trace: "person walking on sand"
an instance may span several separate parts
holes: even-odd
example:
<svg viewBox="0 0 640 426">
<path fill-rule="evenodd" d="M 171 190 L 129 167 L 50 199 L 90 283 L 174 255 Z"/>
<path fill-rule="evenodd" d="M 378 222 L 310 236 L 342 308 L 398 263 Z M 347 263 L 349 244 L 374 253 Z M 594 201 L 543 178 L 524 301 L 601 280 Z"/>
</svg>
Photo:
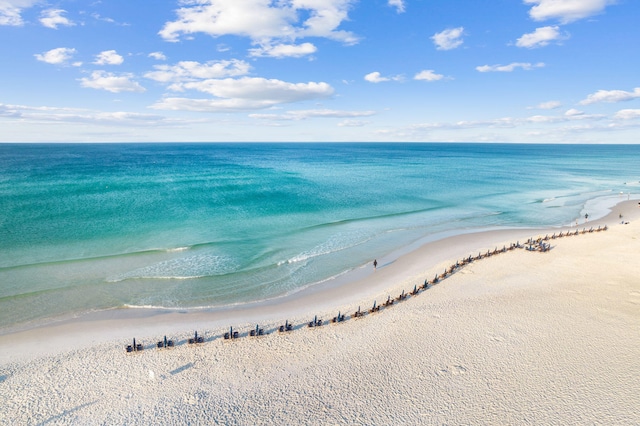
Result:
<svg viewBox="0 0 640 426">
<path fill-rule="evenodd" d="M 373 264 L 374 268 L 374 270 L 377 269 L 377 260 L 374 260 Z"/>
</svg>

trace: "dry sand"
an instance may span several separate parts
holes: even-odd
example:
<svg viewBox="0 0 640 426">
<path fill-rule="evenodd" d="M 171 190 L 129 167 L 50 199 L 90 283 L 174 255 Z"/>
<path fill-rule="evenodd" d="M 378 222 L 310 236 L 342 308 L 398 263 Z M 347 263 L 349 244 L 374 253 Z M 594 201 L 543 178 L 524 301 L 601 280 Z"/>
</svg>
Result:
<svg viewBox="0 0 640 426">
<path fill-rule="evenodd" d="M 360 304 L 363 310 L 421 284 L 461 258 L 533 236 L 544 236 L 548 231 L 514 230 L 465 235 L 428 244 L 399 258 L 378 259 L 378 271 L 363 267 L 343 282 L 327 283 L 275 301 L 218 312 L 150 312 L 142 310 L 112 311 L 44 327 L 0 336 L 0 424 L 25 425 L 76 424 L 86 425 L 153 424 L 320 424 L 566 424 L 640 425 L 640 209 L 636 200 L 618 205 L 609 217 L 587 224 L 587 228 L 608 224 L 609 230 L 551 240 L 552 249 L 546 253 L 516 250 L 471 263 L 436 285 L 386 309 L 354 319 L 350 317 Z M 146 348 L 141 352 L 127 355 L 123 347 L 135 336 Z M 155 349 L 155 342 L 165 334 L 176 340 L 176 348 Z M 237 341 L 226 341 L 220 337 L 230 324 L 241 333 Z M 196 330 L 206 338 L 202 345 L 189 345 L 185 340 Z M 269 334 L 254 338 L 246 334 L 259 321 Z M 323 317 L 325 325 L 311 330 L 305 325 L 316 313 Z M 341 309 L 348 319 L 338 325 L 325 322 Z M 287 319 L 294 323 L 294 331 L 281 334 L 275 329 Z M 618 213 L 630 223 L 621 225 Z"/>
</svg>

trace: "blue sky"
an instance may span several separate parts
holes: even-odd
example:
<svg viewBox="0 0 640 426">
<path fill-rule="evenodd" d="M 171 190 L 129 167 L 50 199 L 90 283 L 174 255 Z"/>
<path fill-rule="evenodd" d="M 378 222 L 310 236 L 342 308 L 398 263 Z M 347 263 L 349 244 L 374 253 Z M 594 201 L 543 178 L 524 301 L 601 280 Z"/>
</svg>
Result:
<svg viewBox="0 0 640 426">
<path fill-rule="evenodd" d="M 0 142 L 169 141 L 438 141 L 557 143 L 640 143 L 640 2 L 634 0 L 148 0 L 75 1 L 0 0 Z"/>
</svg>

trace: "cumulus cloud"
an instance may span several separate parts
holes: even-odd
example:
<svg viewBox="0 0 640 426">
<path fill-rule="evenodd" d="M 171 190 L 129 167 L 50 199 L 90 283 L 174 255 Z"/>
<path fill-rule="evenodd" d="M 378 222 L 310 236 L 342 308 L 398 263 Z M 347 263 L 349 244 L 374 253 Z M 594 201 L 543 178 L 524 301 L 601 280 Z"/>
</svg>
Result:
<svg viewBox="0 0 640 426">
<path fill-rule="evenodd" d="M 318 49 L 311 43 L 303 43 L 298 45 L 292 44 L 280 44 L 273 46 L 263 46 L 259 48 L 249 49 L 249 55 L 255 57 L 273 57 L 277 58 L 292 57 L 301 57 L 315 53 Z"/>
<path fill-rule="evenodd" d="M 204 64 L 194 61 L 181 61 L 174 65 L 158 65 L 154 66 L 155 71 L 147 72 L 144 77 L 163 83 L 172 83 L 199 80 L 241 76 L 245 75 L 250 71 L 250 66 L 247 62 L 240 60 L 224 60 L 222 61 L 210 61 Z"/>
<path fill-rule="evenodd" d="M 291 83 L 275 79 L 269 79 L 244 77 L 237 79 L 230 78 L 222 79 L 212 79 L 183 83 L 174 85 L 176 89 L 185 90 L 194 90 L 209 94 L 215 97 L 210 99 L 166 98 L 151 106 L 156 109 L 217 112 L 233 110 L 245 110 L 269 108 L 276 105 L 330 97 L 333 93 L 333 88 L 325 82 Z"/>
<path fill-rule="evenodd" d="M 388 81 L 390 80 L 390 78 L 384 77 L 381 76 L 381 73 L 376 71 L 377 72 L 372 72 L 364 76 L 364 79 L 369 82 L 374 83 L 378 83 Z"/>
<path fill-rule="evenodd" d="M 148 57 L 158 60 L 167 60 L 167 57 L 163 53 L 158 51 L 159 52 L 153 52 L 149 53 Z"/>
<path fill-rule="evenodd" d="M 364 79 L 369 82 L 374 83 L 379 83 L 389 81 L 399 81 L 403 80 L 403 79 L 402 75 L 398 75 L 390 77 L 385 77 L 380 74 L 382 73 L 375 71 L 377 72 L 372 72 L 364 76 Z"/>
<path fill-rule="evenodd" d="M 640 119 L 640 109 L 625 109 L 618 111 L 614 116 L 614 118 L 624 120 Z"/>
<path fill-rule="evenodd" d="M 534 48 L 546 46 L 551 42 L 557 40 L 562 40 L 566 38 L 566 36 L 561 35 L 558 26 L 547 26 L 538 28 L 532 33 L 525 34 L 516 41 L 516 46 L 527 48 Z"/>
<path fill-rule="evenodd" d="M 31 7 L 41 1 L 39 0 L 2 0 L 0 3 L 0 25 L 13 26 L 20 26 L 24 24 L 21 14 L 23 10 Z"/>
<path fill-rule="evenodd" d="M 127 92 L 136 92 L 140 93 L 146 90 L 138 83 L 132 80 L 134 75 L 128 73 L 117 75 L 103 71 L 94 71 L 89 78 L 83 78 L 79 80 L 82 87 L 104 90 L 114 93 Z"/>
<path fill-rule="evenodd" d="M 580 102 L 581 105 L 587 105 L 602 102 L 613 103 L 625 101 L 629 101 L 640 97 L 640 87 L 637 87 L 631 92 L 620 90 L 599 90 L 595 93 L 588 95 L 588 97 Z"/>
<path fill-rule="evenodd" d="M 202 33 L 215 37 L 229 35 L 248 37 L 258 44 L 271 44 L 271 40 L 285 40 L 292 41 L 306 37 L 321 37 L 337 40 L 349 44 L 357 43 L 358 38 L 350 32 L 338 29 L 342 22 L 348 19 L 348 11 L 357 0 L 308 0 L 275 2 L 260 0 L 200 0 L 182 2 L 183 7 L 177 10 L 178 19 L 166 23 L 158 35 L 169 41 L 178 41 L 182 35 Z"/>
<path fill-rule="evenodd" d="M 43 26 L 54 29 L 57 29 L 59 25 L 66 26 L 74 26 L 75 24 L 67 18 L 63 16 L 66 12 L 65 10 L 57 9 L 49 9 L 42 12 L 39 20 Z"/>
<path fill-rule="evenodd" d="M 444 77 L 443 75 L 435 73 L 434 70 L 423 70 L 415 75 L 414 78 L 415 80 L 432 81 L 437 81 L 443 79 Z"/>
<path fill-rule="evenodd" d="M 398 13 L 402 13 L 405 12 L 405 4 L 404 0 L 388 0 L 388 2 L 389 6 L 394 7 L 395 7 Z"/>
<path fill-rule="evenodd" d="M 41 54 L 34 54 L 37 60 L 51 64 L 55 64 L 58 65 L 67 63 L 73 56 L 76 52 L 76 50 L 72 48 L 66 48 L 62 47 L 50 50 Z"/>
<path fill-rule="evenodd" d="M 476 70 L 480 72 L 512 72 L 517 69 L 530 70 L 537 68 L 544 67 L 544 63 L 535 63 L 537 64 L 515 62 L 507 65 L 485 65 L 476 67 Z"/>
<path fill-rule="evenodd" d="M 107 50 L 109 51 L 104 51 L 96 55 L 96 60 L 92 63 L 100 65 L 119 65 L 124 62 L 124 58 L 120 55 L 114 50 Z"/>
<path fill-rule="evenodd" d="M 537 21 L 542 21 L 550 19 L 556 19 L 563 23 L 569 23 L 601 13 L 607 6 L 615 3 L 615 0 L 524 0 L 524 4 L 531 4 L 535 5 L 530 9 L 529 14 L 531 18 Z"/>
<path fill-rule="evenodd" d="M 439 33 L 434 34 L 431 38 L 436 46 L 437 50 L 451 50 L 456 48 L 463 44 L 462 38 L 464 31 L 464 27 L 457 27 L 459 28 L 447 29 Z"/>
</svg>

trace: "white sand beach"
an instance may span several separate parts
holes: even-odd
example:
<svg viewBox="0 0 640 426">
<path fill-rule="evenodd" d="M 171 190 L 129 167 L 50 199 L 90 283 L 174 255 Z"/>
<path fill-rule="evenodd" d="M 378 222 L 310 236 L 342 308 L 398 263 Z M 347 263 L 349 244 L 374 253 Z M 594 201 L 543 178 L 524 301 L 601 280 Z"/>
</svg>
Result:
<svg viewBox="0 0 640 426">
<path fill-rule="evenodd" d="M 640 212 L 637 200 L 618 204 L 608 216 L 570 230 L 608 225 L 608 230 L 548 240 L 552 249 L 543 253 L 517 249 L 472 262 L 435 285 L 375 313 L 353 318 L 354 311 L 413 290 L 460 259 L 532 237 L 542 237 L 570 229 L 493 231 L 459 236 L 430 243 L 399 257 L 378 258 L 378 269 L 368 266 L 340 279 L 280 299 L 221 311 L 179 311 L 115 310 L 0 336 L 0 424 L 25 425 L 78 424 L 82 425 L 169 424 L 309 425 L 486 424 L 636 425 L 640 423 Z M 126 353 L 125 347 L 134 337 L 145 346 L 142 352 Z M 165 336 L 176 341 L 175 348 L 156 349 L 156 342 Z M 232 342 L 221 338 L 231 325 L 241 336 Z M 258 322 L 268 334 L 254 338 L 247 335 Z M 316 314 L 326 322 L 322 327 L 310 328 L 306 325 Z M 199 345 L 186 343 L 196 330 L 206 340 Z M 288 319 L 294 326 L 291 332 L 279 333 L 276 329 Z M 347 319 L 337 325 L 328 321 L 340 311 Z"/>
</svg>

